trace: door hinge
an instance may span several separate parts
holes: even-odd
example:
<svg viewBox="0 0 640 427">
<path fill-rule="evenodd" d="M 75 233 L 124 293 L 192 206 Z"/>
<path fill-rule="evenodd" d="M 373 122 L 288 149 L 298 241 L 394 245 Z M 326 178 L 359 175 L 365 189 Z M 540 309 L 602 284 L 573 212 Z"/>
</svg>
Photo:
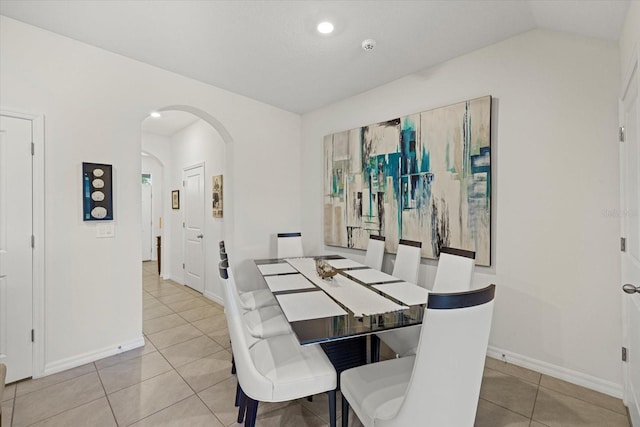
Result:
<svg viewBox="0 0 640 427">
<path fill-rule="evenodd" d="M 618 133 L 619 138 L 619 142 L 624 142 L 625 140 L 625 130 L 624 126 L 620 126 L 619 129 L 619 135 Z"/>
<path fill-rule="evenodd" d="M 628 351 L 626 347 L 622 347 L 622 351 L 621 355 L 622 359 L 623 362 L 627 362 L 628 356 Z"/>
<path fill-rule="evenodd" d="M 35 146 L 34 142 L 31 142 L 31 155 L 34 156 L 35 154 Z"/>
<path fill-rule="evenodd" d="M 32 249 L 35 248 L 35 236 L 33 235 L 31 235 L 31 247 Z"/>
<path fill-rule="evenodd" d="M 33 328 L 31 331 L 31 342 L 35 342 L 35 332 Z"/>
<path fill-rule="evenodd" d="M 620 248 L 621 252 L 626 252 L 626 238 L 622 237 L 620 239 Z"/>
<path fill-rule="evenodd" d="M 182 267 L 184 269 L 185 269 L 185 265 L 183 262 Z"/>
<path fill-rule="evenodd" d="M 185 222 L 183 222 L 182 225 L 183 228 L 185 228 Z"/>
<path fill-rule="evenodd" d="M 182 186 L 185 187 L 186 185 L 186 181 L 183 180 L 182 182 Z"/>
</svg>

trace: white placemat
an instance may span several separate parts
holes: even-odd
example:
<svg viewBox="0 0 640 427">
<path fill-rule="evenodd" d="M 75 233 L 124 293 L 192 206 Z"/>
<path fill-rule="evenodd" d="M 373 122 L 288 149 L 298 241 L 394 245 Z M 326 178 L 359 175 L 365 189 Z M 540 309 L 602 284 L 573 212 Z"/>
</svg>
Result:
<svg viewBox="0 0 640 427">
<path fill-rule="evenodd" d="M 315 286 L 301 274 L 288 274 L 284 275 L 277 275 L 264 277 L 269 288 L 273 293 L 278 292 L 311 288 L 315 288 Z"/>
<path fill-rule="evenodd" d="M 262 264 L 257 266 L 263 276 L 280 274 L 295 273 L 297 272 L 291 265 L 285 262 L 279 262 L 281 263 L 269 264 Z"/>
<path fill-rule="evenodd" d="M 328 259 L 330 260 L 326 260 L 326 262 L 336 269 L 342 269 L 353 268 L 366 267 L 365 265 L 349 259 Z"/>
<path fill-rule="evenodd" d="M 324 280 L 319 277 L 315 268 L 315 261 L 310 258 L 306 259 L 286 259 L 290 264 L 333 298 L 348 308 L 357 317 L 361 317 L 365 315 L 374 315 L 403 310 L 409 308 L 398 304 L 357 283 L 346 277 L 339 274 L 335 276 L 330 280 Z"/>
<path fill-rule="evenodd" d="M 281 308 L 289 322 L 337 316 L 347 314 L 347 312 L 343 309 L 325 293 L 321 291 L 312 291 L 310 292 L 304 292 L 276 295 Z"/>
<path fill-rule="evenodd" d="M 361 270 L 356 270 L 348 271 L 347 274 L 364 283 L 368 284 L 389 282 L 393 281 L 397 281 L 398 279 L 390 275 L 374 269 L 365 269 Z"/>
<path fill-rule="evenodd" d="M 376 285 L 372 285 L 372 287 L 377 289 L 403 303 L 409 305 L 424 304 L 427 302 L 428 294 L 428 290 L 417 285 L 407 282 L 400 282 L 396 283 L 392 283 Z"/>
</svg>

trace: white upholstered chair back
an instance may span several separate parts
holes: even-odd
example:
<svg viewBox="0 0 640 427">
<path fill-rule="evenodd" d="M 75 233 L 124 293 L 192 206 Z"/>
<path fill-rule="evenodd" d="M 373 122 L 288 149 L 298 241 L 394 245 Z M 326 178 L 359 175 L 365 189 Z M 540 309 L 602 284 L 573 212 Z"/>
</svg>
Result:
<svg viewBox="0 0 640 427">
<path fill-rule="evenodd" d="M 393 276 L 410 283 L 417 284 L 418 280 L 418 275 L 421 256 L 421 249 L 422 243 L 408 240 L 400 240 L 398 247 L 393 270 L 392 275 Z"/>
<path fill-rule="evenodd" d="M 278 233 L 277 238 L 277 258 L 290 258 L 303 257 L 304 255 L 303 247 L 302 242 L 301 233 L 298 232 L 294 233 Z"/>
<path fill-rule="evenodd" d="M 471 284 L 475 263 L 475 252 L 452 248 L 444 247 L 441 249 L 436 274 L 432 291 L 441 293 L 450 292 L 461 292 L 471 289 Z"/>
<path fill-rule="evenodd" d="M 238 295 L 228 270 L 226 261 L 221 261 L 219 265 L 221 286 L 224 288 L 223 294 L 225 299 L 225 314 L 227 319 L 229 334 L 231 340 L 238 381 L 241 385 L 243 392 L 252 398 L 258 400 L 269 400 L 272 395 L 272 383 L 257 371 L 251 357 L 249 350 L 250 345 L 247 340 L 248 333 L 245 329 L 242 319 L 242 313 L 238 301 Z"/>
<path fill-rule="evenodd" d="M 373 269 L 381 271 L 384 256 L 385 246 L 385 236 L 370 235 L 366 252 L 364 264 L 368 266 Z"/>
<path fill-rule="evenodd" d="M 435 280 L 432 288 L 432 292 L 446 293 L 447 292 L 462 292 L 470 290 L 475 260 L 475 252 L 443 247 L 440 253 Z M 417 325 L 411 327 L 401 328 L 379 334 L 378 335 L 385 343 L 389 347 L 397 354 L 402 357 L 415 354 L 417 350 L 421 326 Z"/>
<path fill-rule="evenodd" d="M 457 294 L 459 298 L 450 299 L 451 294 L 430 294 L 424 318 L 420 341 L 410 381 L 402 404 L 393 419 L 385 420 L 376 420 L 376 426 L 384 427 L 416 425 L 416 419 L 423 426 L 452 427 L 473 426 L 476 414 L 493 312 L 495 285 L 491 285 L 483 289 Z"/>
</svg>

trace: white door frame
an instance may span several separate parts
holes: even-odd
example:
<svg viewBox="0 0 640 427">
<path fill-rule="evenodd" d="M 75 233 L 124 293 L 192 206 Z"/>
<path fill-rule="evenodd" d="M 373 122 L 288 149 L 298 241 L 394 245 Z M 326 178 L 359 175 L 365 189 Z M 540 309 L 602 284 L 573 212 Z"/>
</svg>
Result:
<svg viewBox="0 0 640 427">
<path fill-rule="evenodd" d="M 636 84 L 636 91 L 640 91 L 640 65 L 639 61 L 640 55 L 640 47 L 637 43 L 632 52 L 632 56 L 630 62 L 627 66 L 622 83 L 619 105 L 619 122 L 621 126 L 626 126 L 625 119 L 625 106 L 623 102 L 627 95 L 628 91 Z M 640 416 L 638 412 L 637 402 L 633 401 L 629 387 L 629 379 L 630 371 L 628 363 L 622 363 L 623 377 L 623 402 L 629 409 L 632 425 L 637 424 Z M 624 155 L 626 148 L 621 145 L 620 153 L 621 171 L 620 181 L 621 213 L 621 231 L 622 236 L 627 236 L 625 213 L 630 207 L 625 205 L 626 191 L 624 187 L 625 179 L 622 172 L 629 173 L 622 168 L 622 164 L 625 160 Z M 630 303 L 627 299 L 635 296 L 627 295 L 619 291 L 622 295 L 621 297 L 622 311 L 622 346 L 627 349 L 630 348 L 629 337 L 628 311 Z M 624 261 L 625 253 L 621 252 L 621 264 L 624 269 Z M 626 278 L 622 277 L 622 282 L 618 285 L 621 286 Z M 629 358 L 638 356 L 629 354 Z M 639 125 L 636 131 L 640 131 Z"/>
<path fill-rule="evenodd" d="M 44 375 L 45 361 L 45 334 L 46 328 L 44 315 L 45 297 L 45 209 L 44 140 L 44 115 L 27 113 L 0 108 L 0 115 L 16 118 L 30 120 L 32 125 L 34 153 L 32 159 L 32 184 L 33 234 L 35 238 L 35 246 L 32 252 L 33 256 L 33 326 L 35 333 L 35 339 L 32 346 L 33 354 L 33 361 L 32 376 L 36 378 Z"/>
</svg>

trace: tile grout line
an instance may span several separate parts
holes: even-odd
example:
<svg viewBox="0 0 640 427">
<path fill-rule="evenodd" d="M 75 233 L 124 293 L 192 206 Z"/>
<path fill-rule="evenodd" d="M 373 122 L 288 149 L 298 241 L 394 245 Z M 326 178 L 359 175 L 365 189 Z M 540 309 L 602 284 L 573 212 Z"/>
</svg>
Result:
<svg viewBox="0 0 640 427">
<path fill-rule="evenodd" d="M 165 356 L 159 349 L 158 351 L 160 354 L 165 360 L 173 370 L 187 385 L 193 392 L 195 396 L 199 399 L 214 417 L 219 422 L 224 426 L 225 425 L 216 415 L 202 399 L 198 393 L 191 385 L 181 374 L 177 369 Z M 223 381 L 221 381 L 217 383 L 210 386 L 212 387 L 221 382 Z M 191 325 L 191 322 L 189 322 L 187 323 Z M 203 334 L 203 336 L 208 336 L 205 334 Z M 219 351 L 221 351 L 225 350 L 223 347 L 222 350 Z M 192 396 L 188 396 L 190 397 L 186 397 L 189 398 Z M 174 405 L 170 405 L 169 407 L 172 406 Z M 216 341 L 214 340 L 213 340 L 214 342 Z M 184 401 L 186 398 L 184 400 L 183 398 Z"/>
<path fill-rule="evenodd" d="M 531 421 L 531 417 L 522 414 L 495 402 L 485 398 L 481 397 L 479 397 L 479 401 L 482 400 L 509 412 L 518 416 L 522 417 Z M 535 406 L 535 402 L 534 400 L 534 404 Z M 533 409 L 532 412 L 533 414 Z"/>
<path fill-rule="evenodd" d="M 600 409 L 605 410 L 614 414 L 625 416 L 630 420 L 628 414 L 622 414 L 621 413 L 603 406 L 599 404 L 588 401 L 576 396 L 540 385 L 539 388 L 543 388 L 543 389 L 551 391 L 573 399 L 578 400 L 589 405 L 594 406 Z M 626 412 L 628 413 L 628 408 Z"/>
<path fill-rule="evenodd" d="M 84 403 L 68 408 L 61 412 L 59 412 L 41 419 L 34 422 L 23 427 L 27 427 L 36 424 L 67 412 L 78 408 L 85 405 L 96 401 L 103 397 L 106 397 L 106 392 L 105 395 Z M 91 374 L 93 372 L 89 372 L 82 375 L 77 376 L 58 383 L 52 384 L 43 388 L 26 393 L 21 396 L 26 396 L 33 393 L 58 385 L 62 384 L 66 382 L 74 380 L 87 375 Z M 14 397 L 14 405 L 12 413 L 12 418 L 10 426 L 14 425 L 15 407 L 17 397 Z M 95 373 L 99 376 L 94 362 L 90 363 L 94 365 Z M 104 392 L 104 386 L 103 389 Z"/>
<path fill-rule="evenodd" d="M 536 394 L 534 400 L 530 418 L 529 426 L 530 425 L 534 422 L 533 415 L 534 415 L 538 397 L 541 385 L 538 383 L 536 390 Z M 541 376 L 539 380 L 540 382 L 541 380 Z"/>
<path fill-rule="evenodd" d="M 44 418 L 36 421 L 32 423 L 25 426 L 23 427 L 28 427 L 33 425 L 50 419 L 68 412 L 81 407 L 82 406 L 92 403 L 106 396 L 102 396 L 95 399 L 73 407 L 67 409 L 63 411 Z M 13 413 L 12 415 L 12 422 L 10 425 L 10 427 L 13 425 Z"/>
<path fill-rule="evenodd" d="M 547 390 L 578 400 L 585 403 L 613 413 L 629 417 L 628 414 L 628 410 L 625 410 L 626 414 L 623 414 L 600 404 L 583 399 L 577 395 L 562 391 L 542 385 L 542 377 L 546 375 L 550 378 L 560 381 L 563 381 L 573 386 L 582 387 L 580 385 L 568 382 L 556 377 L 551 376 L 530 370 L 532 372 L 534 372 L 539 375 L 537 382 L 532 382 L 520 376 L 511 374 L 500 370 L 489 367 L 485 367 L 485 369 L 489 369 L 515 378 L 527 383 L 536 385 L 538 389 L 536 397 L 540 387 Z M 587 388 L 587 390 L 602 394 L 613 399 L 617 399 L 615 397 Z M 519 365 L 512 365 L 515 366 Z M 535 408 L 535 401 L 534 406 Z"/>
<path fill-rule="evenodd" d="M 14 391 L 14 395 L 12 405 L 12 409 L 11 418 L 9 422 L 9 427 L 13 426 L 13 421 L 15 414 L 15 407 L 17 398 L 16 393 L 17 395 L 17 386 L 16 384 L 16 388 Z M 0 404 L 1 406 L 1 401 Z"/>
<path fill-rule="evenodd" d="M 94 361 L 94 366 L 95 366 L 98 377 L 102 387 L 105 394 L 104 396 L 107 401 L 108 404 L 115 423 L 117 427 L 119 424 L 114 411 L 113 407 L 112 407 L 110 399 L 103 382 L 98 368 Z"/>
</svg>

